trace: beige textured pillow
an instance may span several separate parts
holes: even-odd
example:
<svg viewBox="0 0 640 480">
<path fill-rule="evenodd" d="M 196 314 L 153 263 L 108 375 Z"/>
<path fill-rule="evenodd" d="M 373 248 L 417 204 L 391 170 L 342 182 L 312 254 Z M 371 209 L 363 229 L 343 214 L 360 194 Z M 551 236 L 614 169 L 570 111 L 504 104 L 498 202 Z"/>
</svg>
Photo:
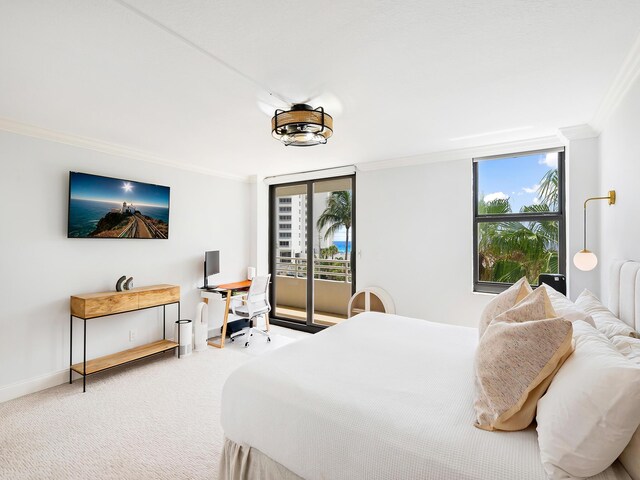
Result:
<svg viewBox="0 0 640 480">
<path fill-rule="evenodd" d="M 479 324 L 479 335 L 481 338 L 486 329 L 493 319 L 515 305 L 532 292 L 532 290 L 525 276 L 523 277 L 506 290 L 498 295 L 489 302 L 482 312 Z"/>
<path fill-rule="evenodd" d="M 572 352 L 572 323 L 562 318 L 544 318 L 555 315 L 546 291 L 538 289 L 514 307 L 493 320 L 482 337 L 476 353 L 475 366 L 477 394 L 474 406 L 476 411 L 476 427 L 486 430 L 499 430 L 512 431 L 526 429 L 535 417 L 537 401 L 545 392 L 555 374 Z"/>
</svg>

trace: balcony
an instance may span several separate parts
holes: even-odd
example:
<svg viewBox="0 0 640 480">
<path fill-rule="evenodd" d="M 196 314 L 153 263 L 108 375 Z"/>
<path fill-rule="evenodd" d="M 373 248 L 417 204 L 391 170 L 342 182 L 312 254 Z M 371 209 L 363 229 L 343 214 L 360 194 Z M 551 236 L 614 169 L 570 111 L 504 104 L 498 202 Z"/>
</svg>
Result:
<svg viewBox="0 0 640 480">
<path fill-rule="evenodd" d="M 350 261 L 341 259 L 321 259 L 317 258 L 313 260 L 314 302 L 314 324 L 328 326 L 333 325 L 347 318 L 347 311 L 348 303 L 352 293 L 352 275 Z M 275 280 L 276 296 L 276 316 L 293 320 L 302 323 L 306 321 L 307 259 L 278 256 L 276 260 L 276 276 Z"/>
</svg>

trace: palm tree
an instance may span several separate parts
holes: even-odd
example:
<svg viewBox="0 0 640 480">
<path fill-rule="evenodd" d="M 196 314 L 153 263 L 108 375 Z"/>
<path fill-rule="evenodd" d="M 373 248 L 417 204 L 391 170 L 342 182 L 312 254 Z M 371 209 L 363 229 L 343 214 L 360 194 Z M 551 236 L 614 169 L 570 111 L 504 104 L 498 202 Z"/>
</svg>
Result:
<svg viewBox="0 0 640 480">
<path fill-rule="evenodd" d="M 349 233 L 352 223 L 352 197 L 350 189 L 343 191 L 335 191 L 331 193 L 328 199 L 326 208 L 319 217 L 316 224 L 319 231 L 326 227 L 327 229 L 324 236 L 325 240 L 332 238 L 336 231 L 343 227 L 346 229 L 346 240 L 345 257 L 347 257 L 349 252 Z"/>
<path fill-rule="evenodd" d="M 541 272 L 558 272 L 558 246 L 559 238 L 558 223 L 554 221 L 531 221 L 525 222 L 504 221 L 500 222 L 483 222 L 479 224 L 479 233 L 478 254 L 480 280 L 511 283 L 526 275 L 529 279 L 536 279 Z M 537 190 L 537 196 L 541 203 L 536 205 L 525 206 L 521 208 L 520 213 L 538 213 L 556 211 L 558 207 L 558 171 L 554 168 L 544 175 Z M 480 214 L 492 214 L 511 213 L 511 207 L 508 198 L 485 202 L 481 199 L 477 208 Z"/>
<path fill-rule="evenodd" d="M 558 169 L 556 168 L 548 171 L 543 177 L 537 190 L 538 196 L 542 204 L 548 205 L 550 211 L 557 211 L 558 205 L 558 183 L 559 179 L 558 174 Z"/>
<path fill-rule="evenodd" d="M 334 259 L 335 255 L 339 253 L 339 252 L 338 248 L 334 245 L 330 245 L 329 247 L 323 248 L 320 251 L 320 258 L 325 259 L 329 258 Z"/>
</svg>

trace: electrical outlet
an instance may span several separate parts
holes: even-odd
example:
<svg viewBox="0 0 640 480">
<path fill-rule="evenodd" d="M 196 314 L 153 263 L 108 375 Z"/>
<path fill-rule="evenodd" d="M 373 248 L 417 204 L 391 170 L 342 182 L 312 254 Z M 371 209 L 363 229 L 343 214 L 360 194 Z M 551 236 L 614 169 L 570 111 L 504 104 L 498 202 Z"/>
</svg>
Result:
<svg viewBox="0 0 640 480">
<path fill-rule="evenodd" d="M 129 333 L 129 341 L 131 342 L 135 341 L 136 337 L 136 331 L 134 330 L 130 330 Z"/>
</svg>

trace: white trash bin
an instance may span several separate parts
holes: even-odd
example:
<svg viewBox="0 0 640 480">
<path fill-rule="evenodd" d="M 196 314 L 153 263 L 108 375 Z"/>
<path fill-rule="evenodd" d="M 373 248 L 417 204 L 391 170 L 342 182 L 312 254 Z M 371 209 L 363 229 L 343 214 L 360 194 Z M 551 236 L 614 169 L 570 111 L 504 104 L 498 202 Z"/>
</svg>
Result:
<svg viewBox="0 0 640 480">
<path fill-rule="evenodd" d="M 183 319 L 175 322 L 176 324 L 176 330 L 174 338 L 179 339 L 179 346 L 176 353 L 177 357 L 187 356 L 192 353 L 193 337 L 192 320 Z M 178 332 L 178 328 L 180 329 Z"/>
</svg>

